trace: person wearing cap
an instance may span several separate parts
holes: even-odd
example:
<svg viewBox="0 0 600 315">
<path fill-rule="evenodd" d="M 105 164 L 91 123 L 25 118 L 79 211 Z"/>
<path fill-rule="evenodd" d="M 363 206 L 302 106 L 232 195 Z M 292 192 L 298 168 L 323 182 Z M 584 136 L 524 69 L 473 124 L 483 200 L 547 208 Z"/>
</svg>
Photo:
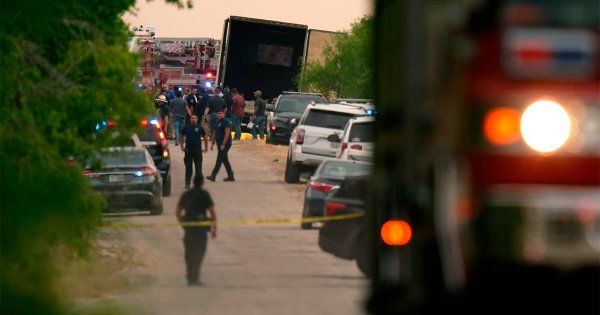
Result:
<svg viewBox="0 0 600 315">
<path fill-rule="evenodd" d="M 170 109 L 167 98 L 165 95 L 159 95 L 157 99 L 156 98 L 157 109 L 159 116 L 161 120 L 161 127 L 163 131 L 164 134 L 167 135 L 168 128 L 170 116 Z"/>
<path fill-rule="evenodd" d="M 232 145 L 231 133 L 232 127 L 231 121 L 225 117 L 224 109 L 219 109 L 216 113 L 216 120 L 213 126 L 213 137 L 211 141 L 211 151 L 214 151 L 215 142 L 217 145 L 217 157 L 215 165 L 210 175 L 206 177 L 209 180 L 214 182 L 222 164 L 224 164 L 228 176 L 222 180 L 229 182 L 235 181 L 234 174 L 228 158 L 228 152 Z"/>
<path fill-rule="evenodd" d="M 256 99 L 254 106 L 254 112 L 251 118 L 251 120 L 254 124 L 251 130 L 253 140 L 257 140 L 257 129 L 261 140 L 264 140 L 264 132 L 265 114 L 265 110 L 266 106 L 264 101 L 262 98 L 262 93 L 259 89 L 253 93 Z"/>
</svg>

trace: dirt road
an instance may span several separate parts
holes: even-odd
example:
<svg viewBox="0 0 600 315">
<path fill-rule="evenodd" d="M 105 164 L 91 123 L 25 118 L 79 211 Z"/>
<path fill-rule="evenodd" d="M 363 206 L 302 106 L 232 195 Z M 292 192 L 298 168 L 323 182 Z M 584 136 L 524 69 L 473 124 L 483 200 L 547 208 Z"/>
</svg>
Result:
<svg viewBox="0 0 600 315">
<path fill-rule="evenodd" d="M 317 243 L 318 230 L 301 230 L 298 224 L 244 225 L 220 225 L 218 239 L 210 241 L 202 270 L 202 287 L 190 287 L 186 286 L 181 228 L 175 224 L 174 207 L 183 189 L 183 155 L 177 146 L 171 146 L 173 169 L 173 195 L 165 199 L 165 212 L 162 216 L 137 215 L 106 217 L 107 221 L 118 223 L 153 224 L 157 227 L 117 229 L 104 227 L 105 246 L 125 246 L 130 249 L 130 263 L 118 274 L 134 284 L 124 290 L 92 299 L 80 299 L 73 307 L 81 312 L 99 309 L 115 309 L 133 314 L 287 314 L 364 314 L 363 303 L 368 283 L 358 270 L 354 262 L 336 258 L 321 251 Z M 215 183 L 207 181 L 206 186 L 215 200 L 219 221 L 283 218 L 298 218 L 301 214 L 304 184 L 289 185 L 282 182 L 287 147 L 269 145 L 259 141 L 246 140 L 235 144 L 229 154 L 235 172 L 236 182 L 223 182 L 225 170 L 221 170 Z M 214 165 L 215 152 L 209 152 L 204 157 L 203 171 L 206 176 Z"/>
</svg>

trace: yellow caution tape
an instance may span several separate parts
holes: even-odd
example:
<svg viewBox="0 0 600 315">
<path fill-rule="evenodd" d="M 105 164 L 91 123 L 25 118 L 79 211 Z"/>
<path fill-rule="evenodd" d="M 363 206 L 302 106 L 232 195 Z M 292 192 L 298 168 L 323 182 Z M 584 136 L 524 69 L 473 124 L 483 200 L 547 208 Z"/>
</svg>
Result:
<svg viewBox="0 0 600 315">
<path fill-rule="evenodd" d="M 275 224 L 302 223 L 307 223 L 331 221 L 352 219 L 364 216 L 364 213 L 354 213 L 350 214 L 345 214 L 341 215 L 301 218 L 296 217 L 292 218 L 275 218 L 265 219 L 243 220 L 230 220 L 218 221 L 217 226 L 229 226 L 252 225 L 271 225 Z M 120 228 L 154 228 L 176 226 L 211 226 L 215 223 L 211 220 L 204 220 L 206 221 L 183 222 L 168 222 L 146 223 L 122 223 L 106 222 L 101 225 L 105 227 Z"/>
</svg>

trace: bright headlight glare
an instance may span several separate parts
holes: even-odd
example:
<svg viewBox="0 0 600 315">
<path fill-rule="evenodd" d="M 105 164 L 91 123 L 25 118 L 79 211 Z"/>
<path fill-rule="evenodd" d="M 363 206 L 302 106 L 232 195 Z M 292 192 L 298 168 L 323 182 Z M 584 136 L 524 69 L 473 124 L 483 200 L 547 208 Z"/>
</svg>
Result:
<svg viewBox="0 0 600 315">
<path fill-rule="evenodd" d="M 522 115 L 520 124 L 521 134 L 525 142 L 533 149 L 540 152 L 546 153 L 555 151 L 562 147 L 569 138 L 571 131 L 571 124 L 570 117 L 566 110 L 559 104 L 553 101 L 545 100 L 541 100 L 535 102 L 528 107 Z"/>
</svg>

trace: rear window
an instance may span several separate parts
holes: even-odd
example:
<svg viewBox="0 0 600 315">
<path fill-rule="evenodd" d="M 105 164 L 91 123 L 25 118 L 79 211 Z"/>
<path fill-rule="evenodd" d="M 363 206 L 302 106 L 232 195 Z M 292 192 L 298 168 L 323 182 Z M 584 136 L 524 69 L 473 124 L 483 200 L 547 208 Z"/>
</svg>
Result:
<svg viewBox="0 0 600 315">
<path fill-rule="evenodd" d="M 346 179 L 342 184 L 339 190 L 337 191 L 336 196 L 338 197 L 356 199 L 360 199 L 364 200 L 366 199 L 368 183 L 368 177 L 364 176 L 359 176 L 357 177 L 351 177 Z"/>
<path fill-rule="evenodd" d="M 278 104 L 277 108 L 277 112 L 286 112 L 303 113 L 307 105 L 314 101 L 315 102 L 322 102 L 326 99 L 315 96 L 302 96 L 286 97 L 282 96 Z"/>
<path fill-rule="evenodd" d="M 349 119 L 355 116 L 352 114 L 329 111 L 314 110 L 310 110 L 303 123 L 304 125 L 335 129 L 343 130 Z"/>
<path fill-rule="evenodd" d="M 352 125 L 348 139 L 349 142 L 375 142 L 373 131 L 373 122 L 368 123 L 356 123 Z"/>
<path fill-rule="evenodd" d="M 118 165 L 122 166 L 129 165 L 140 165 L 146 163 L 146 156 L 144 151 L 138 150 L 120 150 L 116 151 L 106 152 L 108 151 L 101 152 L 99 157 L 105 167 Z"/>
<path fill-rule="evenodd" d="M 160 141 L 159 131 L 157 127 L 153 125 L 150 124 L 145 126 L 144 125 L 143 129 L 138 135 L 141 141 Z"/>
<path fill-rule="evenodd" d="M 371 171 L 371 165 L 367 164 L 349 163 L 327 161 L 323 167 L 322 174 L 328 177 L 339 179 L 343 179 L 348 176 L 365 174 L 369 174 Z"/>
</svg>

